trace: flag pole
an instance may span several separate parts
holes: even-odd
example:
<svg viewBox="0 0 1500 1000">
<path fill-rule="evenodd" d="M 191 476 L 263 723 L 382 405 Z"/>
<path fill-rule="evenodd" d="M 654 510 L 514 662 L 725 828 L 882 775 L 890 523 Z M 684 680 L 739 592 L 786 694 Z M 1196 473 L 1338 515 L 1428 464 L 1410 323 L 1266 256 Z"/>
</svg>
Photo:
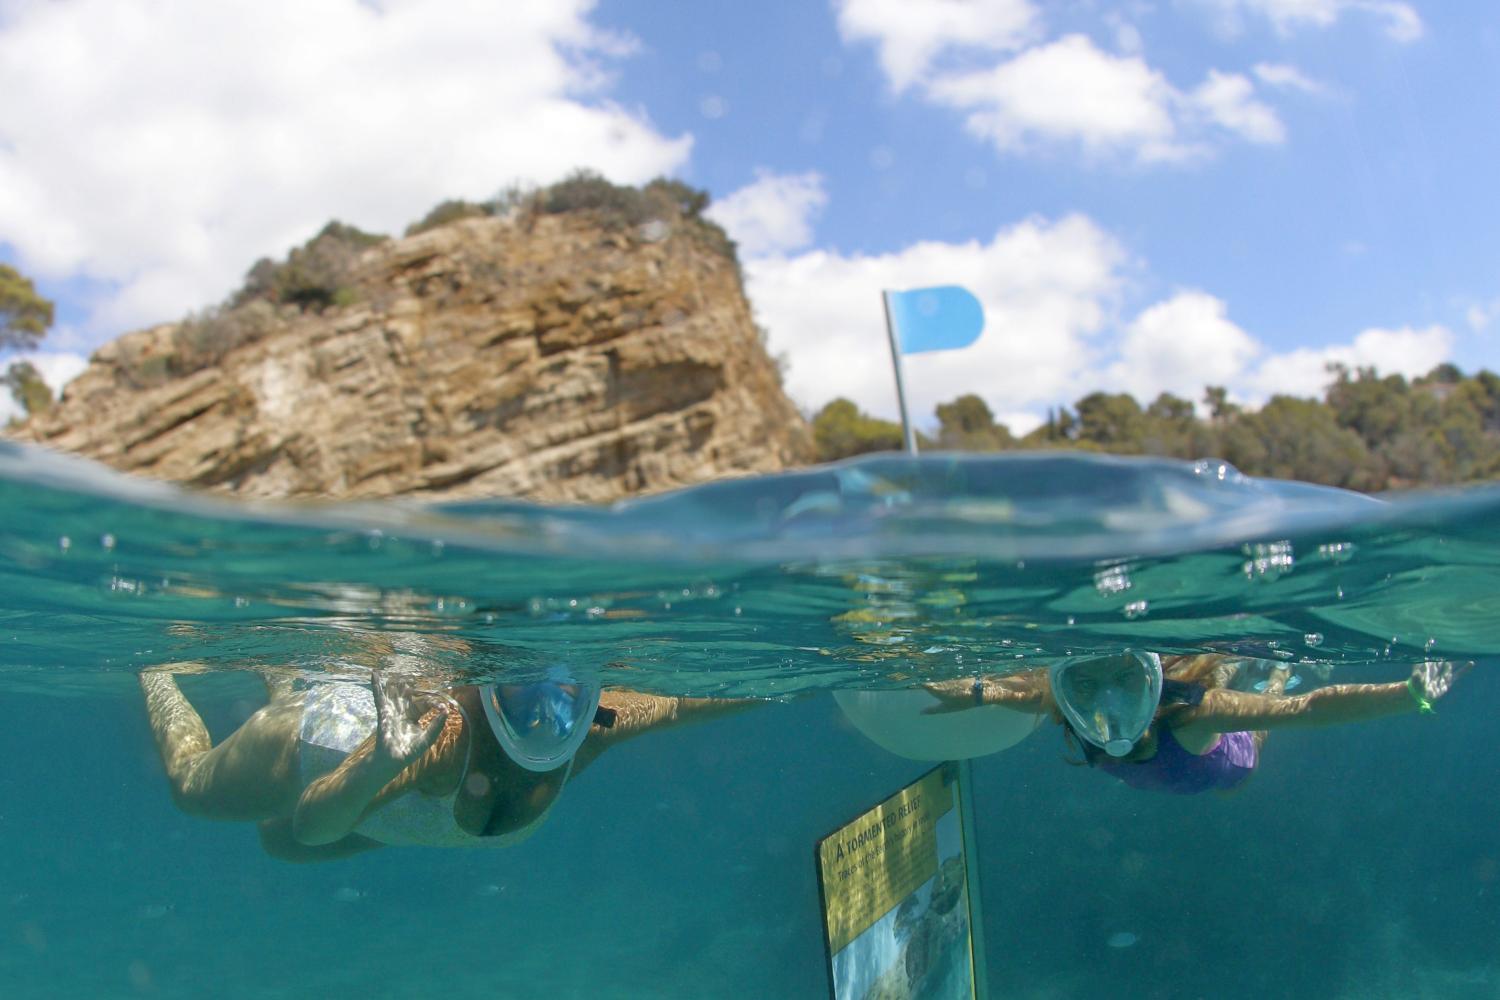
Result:
<svg viewBox="0 0 1500 1000">
<path fill-rule="evenodd" d="M 904 387 L 901 354 L 898 339 L 892 323 L 889 300 L 889 292 L 881 291 L 886 327 L 891 350 L 906 451 L 912 455 L 917 455 L 918 449 L 914 429 L 909 419 Z"/>
</svg>

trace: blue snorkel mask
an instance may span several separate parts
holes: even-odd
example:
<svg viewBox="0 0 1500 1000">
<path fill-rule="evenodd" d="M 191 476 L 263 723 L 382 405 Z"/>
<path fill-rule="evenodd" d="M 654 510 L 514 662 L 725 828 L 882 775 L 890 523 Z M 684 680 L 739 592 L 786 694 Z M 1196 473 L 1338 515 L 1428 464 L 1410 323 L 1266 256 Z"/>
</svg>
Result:
<svg viewBox="0 0 1500 1000">
<path fill-rule="evenodd" d="M 513 761 L 530 772 L 547 772 L 556 770 L 569 762 L 587 735 L 599 706 L 600 690 L 598 686 L 579 684 L 560 668 L 553 668 L 545 680 L 531 683 L 486 685 L 479 688 L 479 695 L 487 721 L 499 745 Z"/>
<path fill-rule="evenodd" d="M 1049 679 L 1054 700 L 1069 725 L 1080 738 L 1116 758 L 1128 755 L 1150 726 L 1161 700 L 1164 680 L 1160 658 L 1156 653 L 1129 651 L 1122 654 L 1061 661 L 1050 668 Z"/>
</svg>

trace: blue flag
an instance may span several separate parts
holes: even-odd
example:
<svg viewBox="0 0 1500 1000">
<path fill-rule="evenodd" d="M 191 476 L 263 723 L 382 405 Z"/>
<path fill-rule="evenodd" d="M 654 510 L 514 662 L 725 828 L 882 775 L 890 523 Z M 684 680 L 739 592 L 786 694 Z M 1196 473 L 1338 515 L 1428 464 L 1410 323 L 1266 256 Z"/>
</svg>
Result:
<svg viewBox="0 0 1500 1000">
<path fill-rule="evenodd" d="M 955 349 L 968 346 L 977 340 L 985 326 L 982 305 L 973 294 L 961 286 L 938 286 L 899 292 L 886 292 L 890 318 L 903 354 Z"/>
</svg>

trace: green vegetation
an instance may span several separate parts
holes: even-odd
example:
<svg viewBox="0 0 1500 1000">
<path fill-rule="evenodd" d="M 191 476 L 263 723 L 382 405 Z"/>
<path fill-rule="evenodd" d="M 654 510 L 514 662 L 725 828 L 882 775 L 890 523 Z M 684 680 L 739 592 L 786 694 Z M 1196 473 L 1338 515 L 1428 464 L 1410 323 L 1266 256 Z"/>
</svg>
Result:
<svg viewBox="0 0 1500 1000">
<path fill-rule="evenodd" d="M 735 245 L 722 228 L 703 215 L 710 203 L 708 194 L 674 179 L 658 178 L 640 188 L 615 184 L 595 172 L 580 169 L 558 183 L 535 190 L 512 186 L 486 202 L 443 201 L 405 231 L 408 237 L 464 218 L 520 213 L 523 219 L 545 215 L 586 214 L 606 230 L 645 240 L 657 239 L 653 224 L 678 227 L 705 247 L 738 264 Z"/>
<path fill-rule="evenodd" d="M 10 266 L 0 262 L 0 349 L 33 348 L 39 343 L 54 322 L 54 304 L 37 293 L 32 281 Z"/>
<path fill-rule="evenodd" d="M 0 349 L 29 349 L 38 346 L 55 319 L 54 303 L 37 293 L 33 282 L 9 265 L 0 263 Z M 12 362 L 1 377 L 0 381 L 27 414 L 39 413 L 53 403 L 52 393 L 32 363 L 23 360 Z"/>
<path fill-rule="evenodd" d="M 352 304 L 357 297 L 352 285 L 355 261 L 363 251 L 388 239 L 382 235 L 368 233 L 334 220 L 303 245 L 290 251 L 286 260 L 278 263 L 264 257 L 251 267 L 241 288 L 228 302 L 229 309 L 255 301 L 264 301 L 276 305 L 290 305 L 302 310 L 318 311 Z"/>
<path fill-rule="evenodd" d="M 973 451 L 996 451 L 1014 447 L 1015 441 L 1008 428 L 996 423 L 988 406 L 978 395 L 966 394 L 946 404 L 938 405 L 936 412 L 940 426 L 937 444 L 943 449 Z"/>
<path fill-rule="evenodd" d="M 233 349 L 259 339 L 271 331 L 276 321 L 276 310 L 268 300 L 256 299 L 235 307 L 224 305 L 209 308 L 184 318 L 173 332 L 173 354 L 161 360 L 155 381 L 189 374 L 215 365 Z"/>
<path fill-rule="evenodd" d="M 871 417 L 861 412 L 853 401 L 840 398 L 829 403 L 817 414 L 812 423 L 816 447 L 820 459 L 825 461 L 869 452 L 901 450 L 905 445 L 900 424 Z M 932 441 L 919 434 L 919 447 L 932 447 Z"/>
<path fill-rule="evenodd" d="M 478 217 L 494 214 L 485 204 L 474 203 L 460 199 L 449 199 L 440 203 L 432 209 L 420 220 L 409 225 L 404 232 L 407 237 L 411 236 L 467 218 Z"/>
<path fill-rule="evenodd" d="M 1206 417 L 1200 419 L 1190 401 L 1165 393 L 1145 407 L 1129 395 L 1096 392 L 1050 414 L 1047 423 L 1021 438 L 1015 439 L 978 396 L 966 395 L 937 407 L 939 447 L 956 450 L 1080 449 L 1181 458 L 1221 457 L 1250 475 L 1294 479 L 1368 491 L 1474 482 L 1500 477 L 1500 376 L 1485 370 L 1471 377 L 1446 364 L 1415 380 L 1333 365 L 1323 401 L 1277 396 L 1253 412 L 1230 403 L 1223 387 L 1207 387 L 1203 400 Z M 900 426 L 867 416 L 842 398 L 827 405 L 812 421 L 821 460 L 901 447 Z"/>
<path fill-rule="evenodd" d="M 16 361 L 11 363 L 0 380 L 28 416 L 40 413 L 50 407 L 53 402 L 53 395 L 51 390 L 35 367 L 29 361 Z"/>
</svg>

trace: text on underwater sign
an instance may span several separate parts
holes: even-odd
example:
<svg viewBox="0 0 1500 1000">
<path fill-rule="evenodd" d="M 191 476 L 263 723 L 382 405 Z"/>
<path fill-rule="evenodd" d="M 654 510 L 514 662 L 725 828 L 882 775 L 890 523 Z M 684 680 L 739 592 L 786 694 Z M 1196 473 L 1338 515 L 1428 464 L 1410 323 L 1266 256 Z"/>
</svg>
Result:
<svg viewBox="0 0 1500 1000">
<path fill-rule="evenodd" d="M 936 828 L 937 818 L 954 808 L 953 790 L 943 768 L 938 768 L 820 842 L 818 852 L 825 898 L 826 918 L 830 951 L 836 953 L 938 872 Z"/>
</svg>

